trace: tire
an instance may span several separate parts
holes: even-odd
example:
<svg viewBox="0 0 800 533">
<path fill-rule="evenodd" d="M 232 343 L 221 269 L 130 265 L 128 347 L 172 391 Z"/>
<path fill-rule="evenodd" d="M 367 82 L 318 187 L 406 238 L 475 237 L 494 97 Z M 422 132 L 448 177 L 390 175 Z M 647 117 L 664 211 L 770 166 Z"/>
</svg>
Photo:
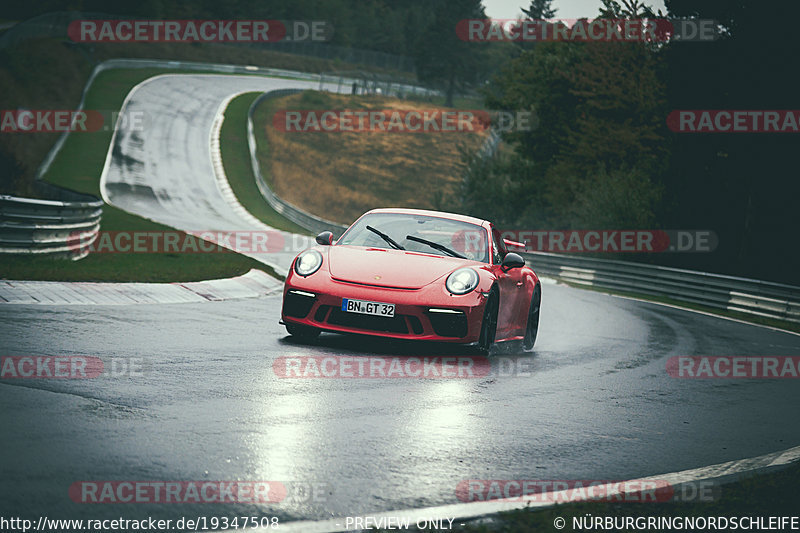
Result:
<svg viewBox="0 0 800 533">
<path fill-rule="evenodd" d="M 525 336 L 523 342 L 523 350 L 526 352 L 532 352 L 537 337 L 538 331 L 540 313 L 541 297 L 540 283 L 535 286 L 529 310 Z"/>
<path fill-rule="evenodd" d="M 286 323 L 285 326 L 288 333 L 299 340 L 306 341 L 314 341 L 320 334 L 320 330 L 312 327 L 296 324 Z"/>
<path fill-rule="evenodd" d="M 496 333 L 499 305 L 499 297 L 497 292 L 494 288 L 490 293 L 485 307 L 478 344 L 478 349 L 481 354 L 485 355 L 489 355 L 491 348 L 494 343 Z"/>
</svg>

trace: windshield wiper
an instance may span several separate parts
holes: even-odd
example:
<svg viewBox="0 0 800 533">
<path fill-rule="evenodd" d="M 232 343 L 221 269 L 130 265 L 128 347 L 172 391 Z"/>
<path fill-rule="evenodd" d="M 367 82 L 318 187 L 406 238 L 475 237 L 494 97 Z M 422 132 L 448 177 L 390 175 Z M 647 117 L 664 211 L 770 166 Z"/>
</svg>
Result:
<svg viewBox="0 0 800 533">
<path fill-rule="evenodd" d="M 391 246 L 395 249 L 402 250 L 406 250 L 396 242 L 390 237 L 384 233 L 368 225 L 367 224 L 366 229 L 371 231 L 378 235 Z"/>
<path fill-rule="evenodd" d="M 411 235 L 407 235 L 406 239 L 428 245 L 433 248 L 443 252 L 451 256 L 463 259 L 466 259 L 466 257 L 453 250 L 435 242 L 430 241 L 417 237 Z"/>
</svg>

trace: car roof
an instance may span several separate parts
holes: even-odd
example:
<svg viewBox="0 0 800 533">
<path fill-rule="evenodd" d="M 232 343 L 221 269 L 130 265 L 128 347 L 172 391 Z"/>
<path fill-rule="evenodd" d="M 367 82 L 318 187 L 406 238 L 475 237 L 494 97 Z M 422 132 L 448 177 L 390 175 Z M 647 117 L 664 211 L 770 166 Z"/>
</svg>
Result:
<svg viewBox="0 0 800 533">
<path fill-rule="evenodd" d="M 414 215 L 423 215 L 450 219 L 473 224 L 480 226 L 487 226 L 490 224 L 488 221 L 473 217 L 459 214 L 438 211 L 418 209 L 400 208 L 377 208 L 369 211 L 364 214 L 383 213 L 392 213 Z"/>
</svg>

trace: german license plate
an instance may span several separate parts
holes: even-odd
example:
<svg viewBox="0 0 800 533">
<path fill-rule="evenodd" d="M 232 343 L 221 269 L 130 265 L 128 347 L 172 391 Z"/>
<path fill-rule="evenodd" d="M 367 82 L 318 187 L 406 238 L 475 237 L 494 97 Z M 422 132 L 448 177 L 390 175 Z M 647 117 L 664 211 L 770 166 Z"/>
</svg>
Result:
<svg viewBox="0 0 800 533">
<path fill-rule="evenodd" d="M 356 313 L 379 316 L 392 317 L 394 316 L 395 308 L 394 304 L 358 300 L 343 298 L 341 307 L 342 311 L 347 312 Z"/>
</svg>

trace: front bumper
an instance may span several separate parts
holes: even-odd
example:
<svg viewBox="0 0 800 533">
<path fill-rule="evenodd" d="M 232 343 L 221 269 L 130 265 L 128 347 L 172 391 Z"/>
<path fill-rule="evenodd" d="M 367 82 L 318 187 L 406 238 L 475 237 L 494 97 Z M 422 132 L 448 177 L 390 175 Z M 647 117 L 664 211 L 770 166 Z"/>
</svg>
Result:
<svg viewBox="0 0 800 533">
<path fill-rule="evenodd" d="M 333 280 L 323 272 L 318 279 L 290 276 L 285 283 L 281 318 L 284 323 L 299 324 L 333 332 L 353 333 L 403 339 L 427 340 L 469 344 L 478 342 L 486 298 L 477 290 L 465 295 L 453 296 L 439 283 L 413 290 L 378 287 Z M 344 298 L 395 304 L 395 317 L 383 317 L 345 312 L 340 309 Z"/>
</svg>

